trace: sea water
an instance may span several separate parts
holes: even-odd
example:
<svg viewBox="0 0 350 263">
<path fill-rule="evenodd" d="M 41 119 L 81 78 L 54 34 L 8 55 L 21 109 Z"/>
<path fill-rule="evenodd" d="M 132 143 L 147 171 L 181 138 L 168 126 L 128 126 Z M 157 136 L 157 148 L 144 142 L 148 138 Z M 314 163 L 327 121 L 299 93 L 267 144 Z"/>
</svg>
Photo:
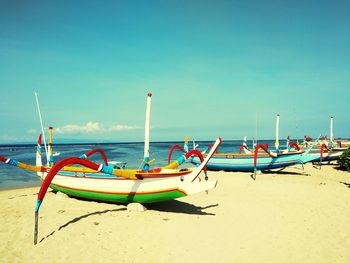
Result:
<svg viewBox="0 0 350 263">
<path fill-rule="evenodd" d="M 93 144 L 62 144 L 53 146 L 53 152 L 61 153 L 53 159 L 56 162 L 68 157 L 78 157 L 92 149 L 99 148 L 103 150 L 107 157 L 108 161 L 118 161 L 127 162 L 126 168 L 133 169 L 140 169 L 142 166 L 144 143 L 115 143 Z M 22 188 L 25 187 L 38 186 L 42 183 L 38 178 L 35 172 L 28 171 L 11 166 L 0 162 L 0 189 Z M 28 164 L 35 165 L 36 145 L 2 145 L 0 148 L 0 155 L 9 158 Z M 170 148 L 175 144 L 177 144 L 183 147 L 183 142 L 150 142 L 150 159 L 156 159 L 150 167 L 160 167 L 166 165 Z M 237 153 L 242 142 L 238 140 L 236 141 L 223 141 L 219 148 L 219 152 L 225 153 Z M 214 141 L 201 141 L 196 143 L 201 151 L 205 148 Z M 100 163 L 104 162 L 98 153 L 89 157 L 89 160 Z M 176 159 L 182 154 L 177 148 L 173 153 L 172 160 Z M 272 147 L 274 141 L 269 140 L 265 140 L 258 143 L 267 143 Z M 46 160 L 44 145 L 42 146 L 43 158 L 43 164 Z M 193 143 L 189 142 L 189 149 L 193 149 Z M 186 168 L 192 166 L 192 164 L 185 164 Z M 251 142 L 249 142 L 247 147 L 251 148 Z"/>
</svg>

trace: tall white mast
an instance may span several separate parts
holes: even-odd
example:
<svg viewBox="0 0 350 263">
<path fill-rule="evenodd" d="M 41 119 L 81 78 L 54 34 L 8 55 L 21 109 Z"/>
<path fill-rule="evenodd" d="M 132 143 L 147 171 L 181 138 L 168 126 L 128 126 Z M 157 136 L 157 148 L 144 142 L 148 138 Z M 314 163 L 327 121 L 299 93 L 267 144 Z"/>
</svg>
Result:
<svg viewBox="0 0 350 263">
<path fill-rule="evenodd" d="M 279 126 L 280 116 L 281 115 L 277 114 L 276 121 L 276 139 L 275 144 L 276 152 L 279 152 Z"/>
<path fill-rule="evenodd" d="M 331 115 L 330 122 L 330 145 L 332 148 L 334 139 L 333 128 L 333 118 Z"/>
<path fill-rule="evenodd" d="M 38 95 L 35 91 L 35 95 L 37 107 L 40 121 L 42 133 L 43 135 L 45 151 L 46 154 L 47 164 L 49 164 L 48 150 L 46 144 L 45 132 L 44 131 L 42 118 L 39 104 L 38 99 Z"/>
<path fill-rule="evenodd" d="M 150 133 L 150 117 L 151 105 L 151 101 L 152 93 L 148 93 L 147 96 L 146 112 L 145 127 L 145 131 L 144 150 L 144 164 L 143 168 L 144 170 L 148 170 L 149 169 L 149 165 L 148 163 L 150 159 L 149 158 L 149 151 Z"/>
</svg>

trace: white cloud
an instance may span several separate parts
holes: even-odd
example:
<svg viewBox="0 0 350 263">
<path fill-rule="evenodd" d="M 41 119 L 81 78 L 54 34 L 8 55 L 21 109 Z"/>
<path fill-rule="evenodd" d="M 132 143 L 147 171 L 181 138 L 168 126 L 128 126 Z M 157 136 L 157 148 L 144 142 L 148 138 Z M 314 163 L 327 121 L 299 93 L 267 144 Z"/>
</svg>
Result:
<svg viewBox="0 0 350 263">
<path fill-rule="evenodd" d="M 36 134 L 37 132 L 37 130 L 35 129 L 31 129 L 27 130 L 27 133 L 30 134 Z"/>
<path fill-rule="evenodd" d="M 69 124 L 61 127 L 57 127 L 55 130 L 56 133 L 61 134 L 65 134 L 84 133 L 100 133 L 105 131 L 105 130 L 102 125 L 98 122 L 90 122 L 92 121 L 88 122 L 84 125 L 80 126 L 75 124 Z"/>
<path fill-rule="evenodd" d="M 101 124 L 102 123 L 89 121 L 85 125 L 81 125 L 71 124 L 60 127 L 55 128 L 54 131 L 55 132 L 59 134 L 78 134 L 85 133 L 83 134 L 92 133 L 102 133 L 120 131 L 124 131 L 138 129 L 140 128 L 136 126 L 120 125 L 121 124 L 111 126 L 107 128 L 103 128 L 105 127 Z"/>
<path fill-rule="evenodd" d="M 120 125 L 115 125 L 110 127 L 109 126 L 109 131 L 113 132 L 114 131 L 122 131 L 131 130 L 140 129 L 140 127 L 136 126 Z"/>
<path fill-rule="evenodd" d="M 16 141 L 19 139 L 16 137 L 11 135 L 5 134 L 1 134 L 0 137 L 0 141 Z"/>
</svg>

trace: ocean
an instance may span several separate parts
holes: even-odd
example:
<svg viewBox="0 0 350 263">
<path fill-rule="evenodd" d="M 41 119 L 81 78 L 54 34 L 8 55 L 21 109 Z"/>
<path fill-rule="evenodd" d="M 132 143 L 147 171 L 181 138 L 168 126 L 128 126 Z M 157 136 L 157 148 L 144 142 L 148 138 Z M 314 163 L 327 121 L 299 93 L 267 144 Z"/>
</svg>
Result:
<svg viewBox="0 0 350 263">
<path fill-rule="evenodd" d="M 53 145 L 53 152 L 57 152 L 61 153 L 54 160 L 55 162 L 68 157 L 78 157 L 92 149 L 99 148 L 103 150 L 106 154 L 108 161 L 120 161 L 127 162 L 126 168 L 137 169 L 141 167 L 143 158 L 144 144 L 140 142 L 132 143 L 129 143 L 77 144 L 65 144 Z M 14 167 L 0 162 L 0 190 L 8 189 L 29 187 L 36 186 L 40 186 L 40 181 L 35 173 Z M 0 155 L 25 163 L 34 165 L 35 161 L 36 145 L 0 145 Z M 177 144 L 183 147 L 183 142 L 150 142 L 150 158 L 156 160 L 152 163 L 152 167 L 160 167 L 166 165 L 169 151 L 172 145 Z M 223 141 L 219 148 L 219 153 L 230 152 L 238 152 L 239 148 L 243 140 L 228 141 Z M 212 141 L 201 141 L 196 143 L 199 149 L 205 149 Z M 90 160 L 100 163 L 103 162 L 99 154 L 89 157 Z M 175 150 L 171 159 L 176 159 L 181 155 L 180 151 Z M 271 140 L 263 140 L 258 143 L 267 143 L 272 147 L 275 141 Z M 43 164 L 45 161 L 44 146 L 42 146 L 43 158 Z M 192 149 L 192 142 L 189 142 L 189 148 Z M 286 141 L 280 141 L 282 147 Z M 251 141 L 247 144 L 251 148 Z M 191 164 L 184 164 L 187 166 L 191 166 Z"/>
</svg>

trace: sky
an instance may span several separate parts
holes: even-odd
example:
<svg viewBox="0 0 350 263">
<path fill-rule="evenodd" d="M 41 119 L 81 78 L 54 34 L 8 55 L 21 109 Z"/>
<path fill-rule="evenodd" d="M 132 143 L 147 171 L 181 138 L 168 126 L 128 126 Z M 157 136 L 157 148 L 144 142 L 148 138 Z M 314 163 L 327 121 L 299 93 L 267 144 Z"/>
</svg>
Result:
<svg viewBox="0 0 350 263">
<path fill-rule="evenodd" d="M 77 141 L 113 142 L 144 141 L 146 94 L 152 91 L 151 128 L 151 141 L 181 141 L 187 135 L 194 140 L 214 140 L 219 136 L 226 140 L 247 138 L 271 139 L 275 137 L 276 114 L 280 114 L 280 138 L 302 138 L 305 134 L 315 138 L 320 134 L 329 135 L 329 116 L 334 116 L 334 137 L 350 137 L 349 105 L 350 97 L 350 1 L 188 1 L 44 1 L 0 0 L 0 144 L 35 142 L 40 132 L 40 124 L 35 101 L 34 92 L 38 93 L 44 126 L 54 126 L 54 142 Z"/>
</svg>

